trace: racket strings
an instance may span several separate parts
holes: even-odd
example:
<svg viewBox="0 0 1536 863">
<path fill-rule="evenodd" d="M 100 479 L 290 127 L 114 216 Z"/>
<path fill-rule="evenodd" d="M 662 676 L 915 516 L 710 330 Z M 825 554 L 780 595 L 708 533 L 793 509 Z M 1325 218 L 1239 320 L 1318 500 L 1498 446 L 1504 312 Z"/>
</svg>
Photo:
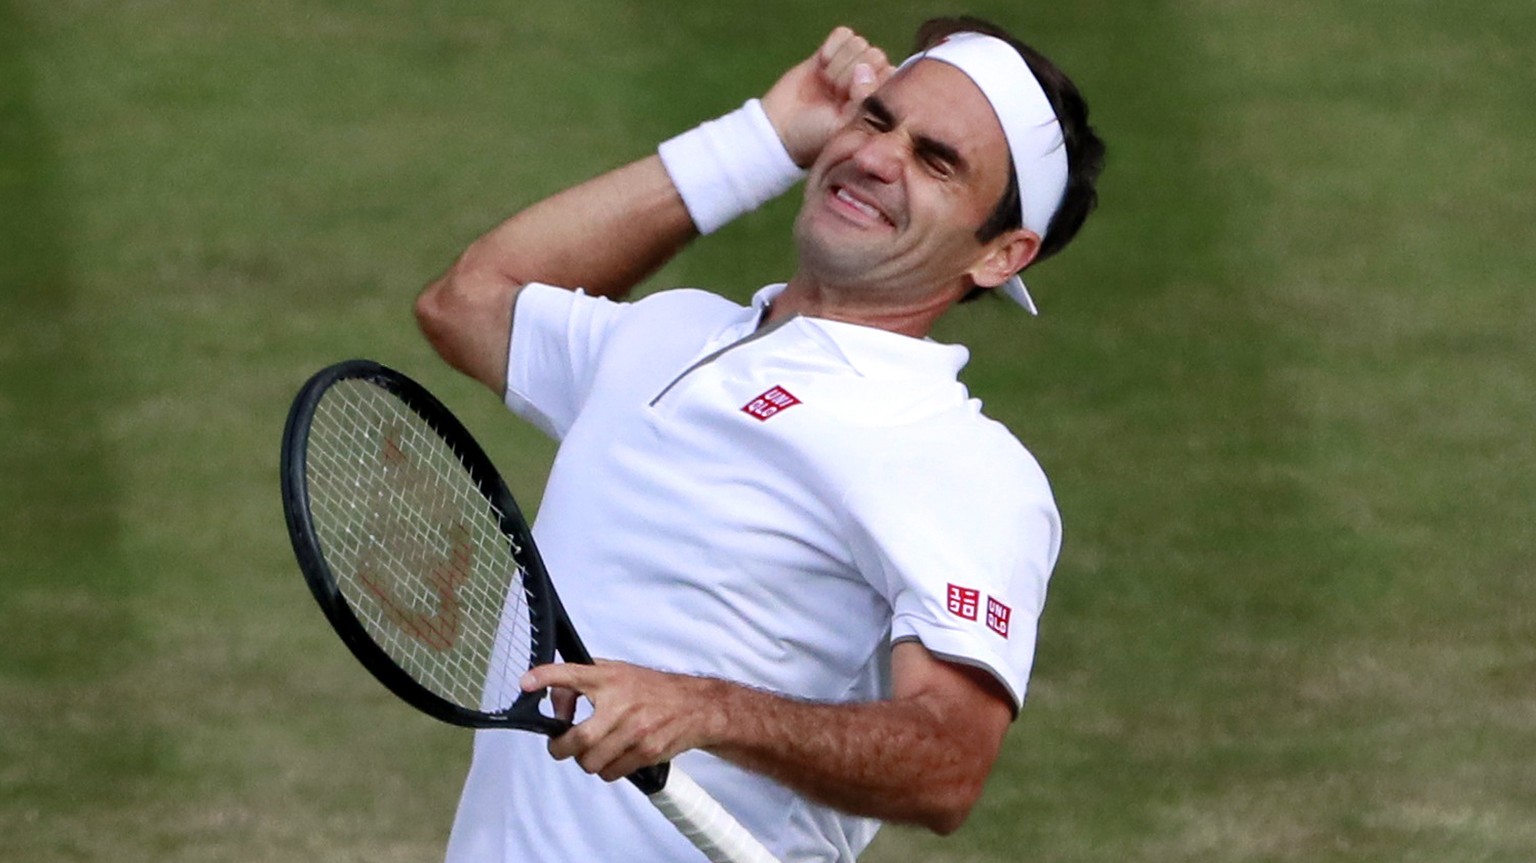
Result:
<svg viewBox="0 0 1536 863">
<path fill-rule="evenodd" d="M 519 694 L 518 677 L 530 666 L 535 637 L 528 610 L 519 552 L 500 528 L 501 514 L 485 497 L 452 450 L 430 425 L 393 395 L 368 381 L 354 380 L 335 384 L 318 405 L 311 427 L 306 466 L 313 520 L 327 561 L 350 608 L 394 662 L 435 694 L 463 707 L 491 713 L 508 708 Z"/>
</svg>

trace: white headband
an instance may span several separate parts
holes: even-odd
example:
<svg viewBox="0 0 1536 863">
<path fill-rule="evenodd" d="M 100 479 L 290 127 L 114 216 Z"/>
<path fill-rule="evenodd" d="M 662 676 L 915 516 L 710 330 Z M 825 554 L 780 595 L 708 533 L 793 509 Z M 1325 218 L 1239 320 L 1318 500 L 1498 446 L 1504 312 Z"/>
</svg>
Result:
<svg viewBox="0 0 1536 863">
<path fill-rule="evenodd" d="M 999 121 L 1011 154 L 1019 187 L 1023 226 L 1043 238 L 1064 194 L 1068 176 L 1068 162 L 1061 126 L 1043 89 L 1018 51 L 1001 39 L 974 32 L 953 33 L 934 46 L 903 61 L 903 69 L 921 59 L 939 60 L 960 70 L 972 80 L 987 99 Z M 1038 312 L 1020 277 L 1015 275 L 1002 285 L 1005 294 L 1034 314 Z"/>
</svg>

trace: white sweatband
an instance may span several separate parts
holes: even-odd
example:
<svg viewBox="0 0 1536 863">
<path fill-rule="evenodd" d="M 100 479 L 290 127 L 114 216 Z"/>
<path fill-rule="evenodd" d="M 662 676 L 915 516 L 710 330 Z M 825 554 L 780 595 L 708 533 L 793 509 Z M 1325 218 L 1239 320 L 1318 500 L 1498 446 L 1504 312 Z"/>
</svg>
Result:
<svg viewBox="0 0 1536 863">
<path fill-rule="evenodd" d="M 1069 169 L 1062 127 L 1041 85 L 1017 50 L 1001 39 L 979 33 L 963 32 L 952 34 L 930 48 L 903 61 L 902 69 L 921 59 L 939 60 L 960 70 L 972 80 L 990 104 L 1001 126 L 1013 160 L 1019 188 L 1023 227 L 1043 238 L 1064 195 Z M 1002 286 L 1005 293 L 1034 314 L 1037 309 L 1017 274 Z"/>
<path fill-rule="evenodd" d="M 794 163 L 758 99 L 751 99 L 735 111 L 701 125 L 660 144 L 658 154 L 700 234 L 708 234 L 787 191 L 806 173 Z"/>
</svg>

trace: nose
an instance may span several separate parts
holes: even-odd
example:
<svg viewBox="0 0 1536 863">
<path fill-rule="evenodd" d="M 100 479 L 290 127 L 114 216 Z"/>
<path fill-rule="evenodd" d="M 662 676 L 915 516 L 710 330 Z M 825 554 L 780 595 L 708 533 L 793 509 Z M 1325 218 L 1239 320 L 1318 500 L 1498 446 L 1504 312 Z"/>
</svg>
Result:
<svg viewBox="0 0 1536 863">
<path fill-rule="evenodd" d="M 862 170 L 883 183 L 892 183 L 899 179 L 903 154 L 901 142 L 895 133 L 887 131 L 870 135 L 859 147 L 854 154 L 854 163 Z"/>
</svg>

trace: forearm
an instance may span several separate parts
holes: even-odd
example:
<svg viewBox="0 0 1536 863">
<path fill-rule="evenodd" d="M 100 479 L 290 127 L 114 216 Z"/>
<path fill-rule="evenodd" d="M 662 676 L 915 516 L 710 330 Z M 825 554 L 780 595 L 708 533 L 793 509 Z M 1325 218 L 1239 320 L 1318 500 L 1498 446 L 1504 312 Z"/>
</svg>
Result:
<svg viewBox="0 0 1536 863">
<path fill-rule="evenodd" d="M 981 792 L 996 750 L 973 746 L 973 729 L 953 723 L 919 700 L 885 701 L 851 704 L 822 704 L 797 701 L 717 681 L 719 740 L 704 748 L 745 768 L 769 776 L 813 800 L 845 812 L 918 825 L 946 834 L 960 826 Z"/>
<path fill-rule="evenodd" d="M 519 285 L 537 281 L 570 288 L 583 287 L 588 293 L 619 298 L 681 250 L 697 234 L 688 213 L 658 157 L 651 155 L 551 196 L 514 215 L 472 244 L 455 265 L 453 273 L 482 273 Z"/>
<path fill-rule="evenodd" d="M 557 664 L 535 667 L 521 679 L 524 690 L 564 689 L 585 695 L 595 708 L 591 716 L 549 743 L 556 758 L 576 758 L 584 769 L 612 781 L 691 749 L 704 749 L 755 772 L 766 774 L 809 798 L 842 811 L 925 826 L 943 834 L 960 827 L 979 795 L 1013 717 L 1013 701 L 988 671 L 938 660 L 917 642 L 903 642 L 891 651 L 892 697 L 884 701 L 838 704 L 801 701 L 714 678 L 670 674 L 626 663 L 599 660 L 596 665 Z"/>
<path fill-rule="evenodd" d="M 531 281 L 586 290 L 590 293 L 613 297 L 621 296 L 683 248 L 696 233 L 687 210 L 658 158 L 652 155 L 547 198 L 514 215 L 470 245 L 448 271 L 428 285 L 416 302 L 416 317 L 424 334 L 445 361 L 499 394 L 504 387 L 512 311 L 520 288 Z"/>
</svg>

